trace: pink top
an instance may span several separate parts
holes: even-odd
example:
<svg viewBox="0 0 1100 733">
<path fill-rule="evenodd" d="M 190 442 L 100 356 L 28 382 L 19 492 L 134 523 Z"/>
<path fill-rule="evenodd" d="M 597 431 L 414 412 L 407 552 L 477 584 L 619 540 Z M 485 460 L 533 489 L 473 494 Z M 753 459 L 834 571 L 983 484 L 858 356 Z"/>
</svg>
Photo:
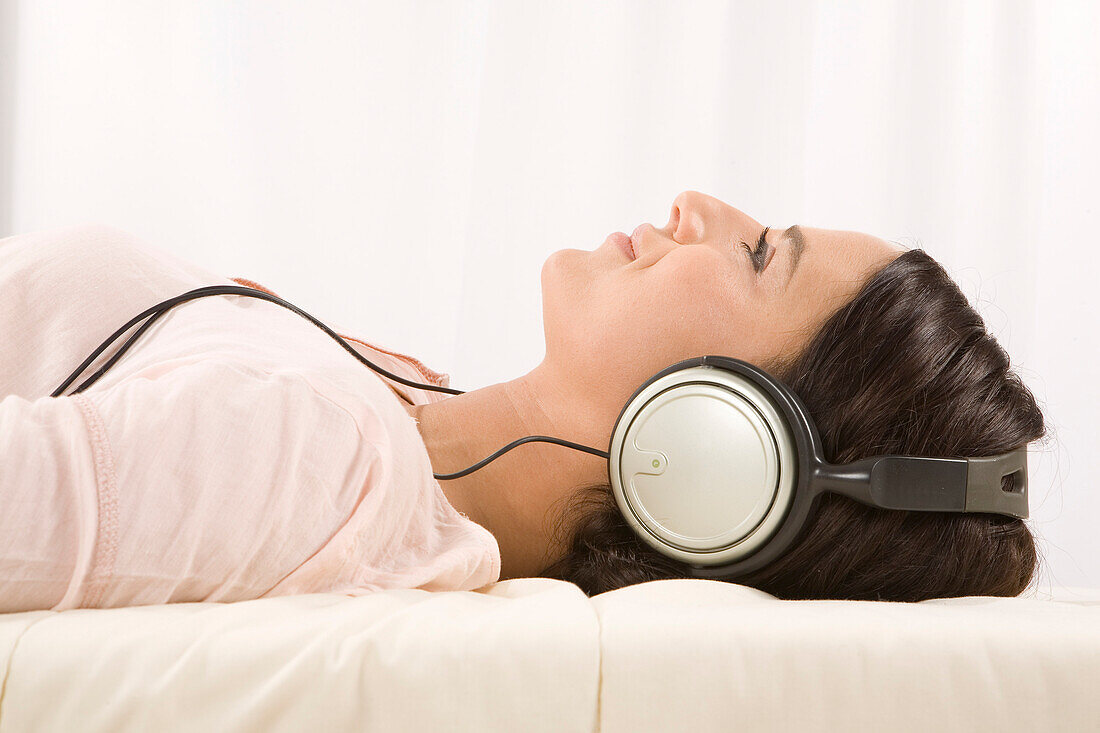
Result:
<svg viewBox="0 0 1100 733">
<path fill-rule="evenodd" d="M 121 335 L 57 399 L 49 396 L 110 334 L 155 303 L 200 286 L 239 284 L 266 290 L 252 281 L 220 277 L 110 226 L 90 225 L 51 229 L 0 239 L 0 560 L 0 612 L 237 600 L 326 591 L 358 596 L 379 589 L 473 590 L 499 580 L 500 551 L 493 534 L 453 509 L 440 488 L 416 425 L 389 384 L 419 405 L 448 397 L 445 393 L 404 386 L 368 368 L 309 320 L 276 303 L 248 296 L 216 295 L 180 303 L 158 319 L 103 376 L 81 394 L 70 394 L 119 350 L 140 324 Z M 449 386 L 449 375 L 436 373 L 414 358 L 362 342 L 304 303 L 290 301 L 330 327 L 368 360 L 411 381 Z"/>
</svg>

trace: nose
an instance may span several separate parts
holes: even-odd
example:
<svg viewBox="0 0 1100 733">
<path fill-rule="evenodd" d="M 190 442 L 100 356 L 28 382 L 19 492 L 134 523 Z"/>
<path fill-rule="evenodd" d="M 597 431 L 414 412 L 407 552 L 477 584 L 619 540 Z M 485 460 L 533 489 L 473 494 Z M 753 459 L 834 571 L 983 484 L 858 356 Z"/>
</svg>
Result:
<svg viewBox="0 0 1100 733">
<path fill-rule="evenodd" d="M 711 198 L 697 191 L 683 191 L 674 199 L 669 222 L 664 228 L 659 229 L 648 223 L 639 224 L 630 235 L 636 254 L 641 255 L 643 237 L 647 231 L 661 232 L 667 238 L 678 244 L 692 243 L 702 241 L 704 234 L 705 210 Z"/>
<path fill-rule="evenodd" d="M 681 192 L 674 200 L 669 222 L 667 235 L 679 243 L 689 243 L 699 241 L 703 238 L 705 201 L 706 195 L 699 192 L 690 190 Z"/>
</svg>

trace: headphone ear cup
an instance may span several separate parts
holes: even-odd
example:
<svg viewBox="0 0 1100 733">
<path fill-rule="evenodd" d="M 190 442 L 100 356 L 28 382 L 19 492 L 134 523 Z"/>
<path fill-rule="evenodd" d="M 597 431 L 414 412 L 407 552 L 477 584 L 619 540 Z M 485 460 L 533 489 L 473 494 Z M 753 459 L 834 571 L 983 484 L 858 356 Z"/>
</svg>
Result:
<svg viewBox="0 0 1100 733">
<path fill-rule="evenodd" d="M 609 477 L 615 499 L 626 521 L 640 538 L 659 553 L 694 566 L 722 566 L 748 558 L 768 544 L 782 526 L 794 499 L 799 475 L 799 450 L 787 420 L 771 394 L 758 383 L 759 370 L 738 360 L 726 359 L 733 368 L 706 363 L 711 357 L 700 357 L 675 364 L 650 378 L 631 397 L 615 423 L 609 449 Z"/>
</svg>

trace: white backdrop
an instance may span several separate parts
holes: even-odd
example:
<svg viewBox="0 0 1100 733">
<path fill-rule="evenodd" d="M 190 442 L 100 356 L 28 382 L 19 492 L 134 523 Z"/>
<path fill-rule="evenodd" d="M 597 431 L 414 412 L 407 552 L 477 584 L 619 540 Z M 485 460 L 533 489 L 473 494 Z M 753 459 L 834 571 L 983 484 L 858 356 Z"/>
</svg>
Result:
<svg viewBox="0 0 1100 733">
<path fill-rule="evenodd" d="M 543 358 L 540 267 L 551 251 L 563 248 L 594 249 L 614 230 L 629 232 L 644 220 L 663 227 L 676 194 L 689 188 L 712 194 L 774 227 L 796 224 L 863 231 L 928 250 L 958 280 L 1039 400 L 1055 432 L 1030 454 L 1032 520 L 1045 560 L 1039 588 L 1100 584 L 1096 434 L 1097 308 L 1094 303 L 1100 157 L 1100 3 L 1086 2 L 476 2 L 49 2 L 0 0 L 0 235 L 92 221 L 115 225 L 226 276 L 253 278 L 325 322 L 336 320 L 370 341 L 417 356 L 467 390 L 514 378 Z"/>
</svg>

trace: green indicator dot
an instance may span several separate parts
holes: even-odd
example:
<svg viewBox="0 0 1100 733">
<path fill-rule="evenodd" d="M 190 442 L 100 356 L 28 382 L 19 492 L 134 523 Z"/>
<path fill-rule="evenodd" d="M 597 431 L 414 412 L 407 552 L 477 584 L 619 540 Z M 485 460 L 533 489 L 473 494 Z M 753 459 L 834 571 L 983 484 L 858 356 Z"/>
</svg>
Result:
<svg viewBox="0 0 1100 733">
<path fill-rule="evenodd" d="M 652 463 L 653 467 L 655 468 L 659 467 L 659 461 L 658 459 L 654 459 Z"/>
</svg>

